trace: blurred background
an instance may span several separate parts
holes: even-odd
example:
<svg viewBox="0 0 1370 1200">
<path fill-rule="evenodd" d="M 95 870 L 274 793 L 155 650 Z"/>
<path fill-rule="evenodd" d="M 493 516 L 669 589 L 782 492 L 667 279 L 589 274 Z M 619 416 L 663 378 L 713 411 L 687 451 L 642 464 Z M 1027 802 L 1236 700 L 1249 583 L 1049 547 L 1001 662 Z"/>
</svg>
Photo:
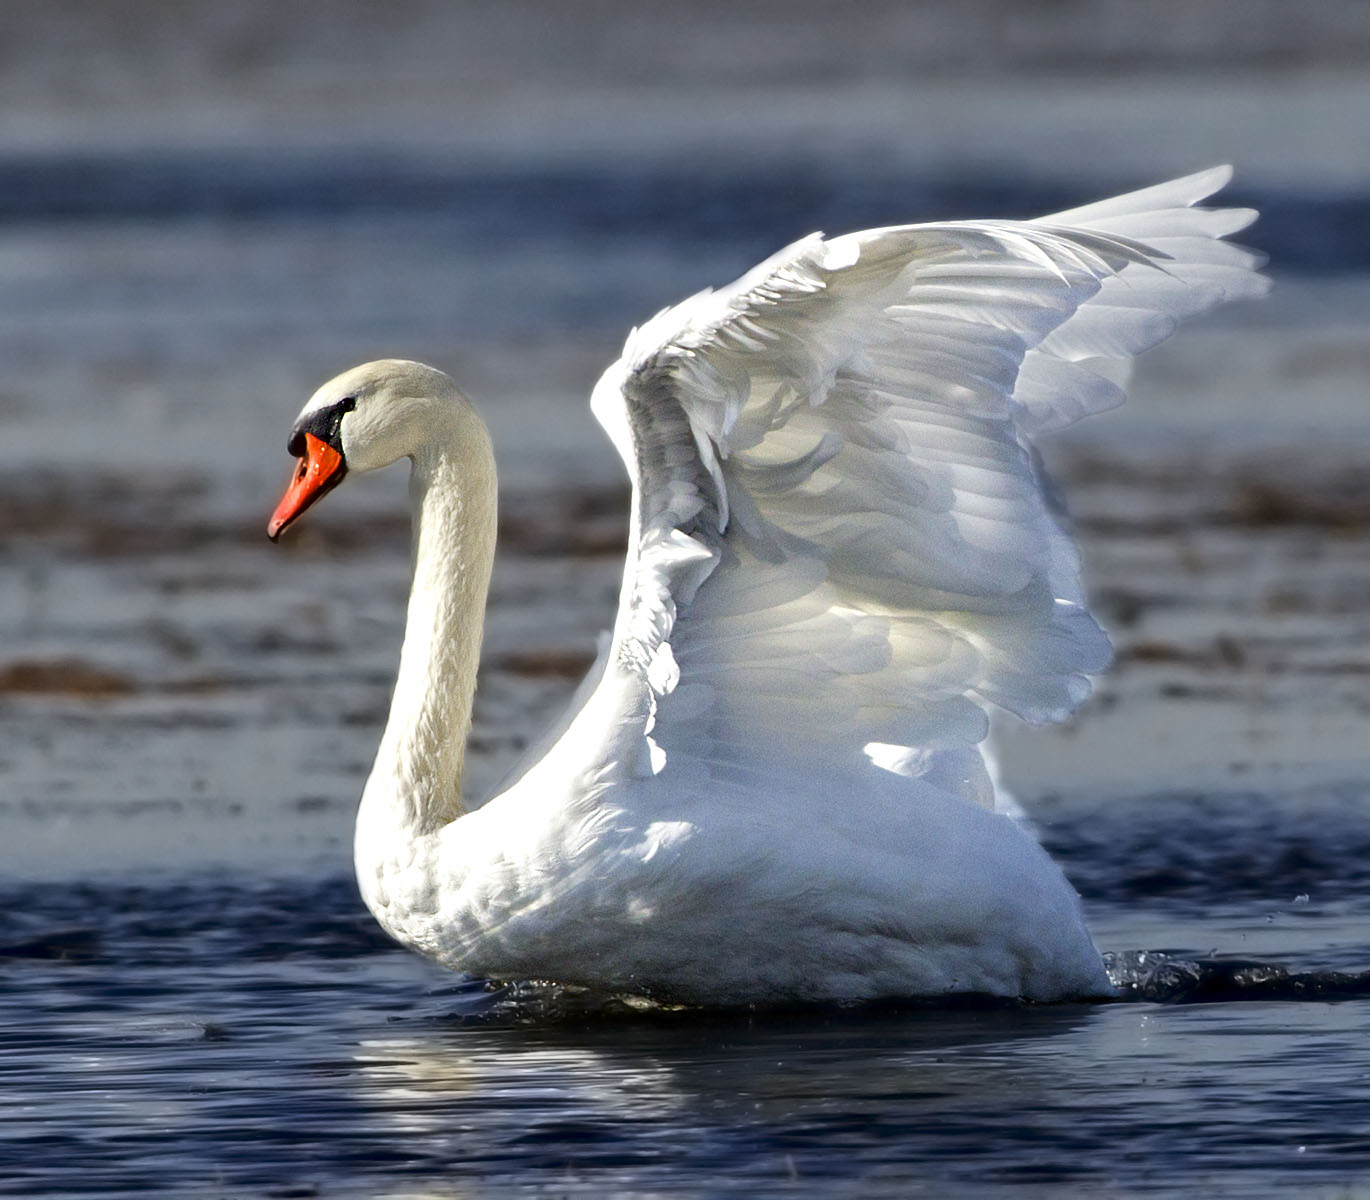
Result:
<svg viewBox="0 0 1370 1200">
<path fill-rule="evenodd" d="M 696 289 L 723 282 L 810 230 L 951 217 L 1035 215 L 1224 161 L 1238 167 L 1231 200 L 1266 212 L 1244 239 L 1270 254 L 1275 295 L 1202 322 L 1141 362 L 1130 407 L 1057 437 L 1047 449 L 1075 516 L 1095 602 L 1118 647 L 1118 663 L 1074 725 L 1060 732 L 1002 731 L 1006 779 L 1046 824 L 1135 797 L 1190 794 L 1288 809 L 1329 802 L 1370 768 L 1370 571 L 1367 394 L 1370 367 L 1370 5 L 1231 0 L 724 3 L 552 2 L 15 0 L 0 7 L 0 867 L 8 877 L 218 867 L 347 874 L 352 814 L 387 708 L 408 581 L 404 472 L 348 484 L 277 548 L 263 532 L 288 468 L 284 440 L 294 413 L 322 379 L 368 357 L 418 357 L 451 372 L 490 420 L 503 468 L 502 537 L 476 722 L 473 787 L 487 786 L 567 693 L 613 609 L 627 496 L 619 467 L 585 408 L 589 389 L 632 325 Z"/>
</svg>

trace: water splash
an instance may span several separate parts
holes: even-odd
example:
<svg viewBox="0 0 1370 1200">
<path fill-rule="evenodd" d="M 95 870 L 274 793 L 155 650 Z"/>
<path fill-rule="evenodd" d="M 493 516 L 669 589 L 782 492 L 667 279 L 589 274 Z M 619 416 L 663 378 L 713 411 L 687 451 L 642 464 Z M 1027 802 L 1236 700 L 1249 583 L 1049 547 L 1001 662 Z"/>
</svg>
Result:
<svg viewBox="0 0 1370 1200">
<path fill-rule="evenodd" d="M 1172 1004 L 1232 1001 L 1322 1001 L 1370 996 L 1370 972 L 1294 971 L 1273 962 L 1221 956 L 1190 958 L 1164 951 L 1130 951 L 1104 954 L 1110 979 L 1121 992 L 1120 999 Z"/>
</svg>

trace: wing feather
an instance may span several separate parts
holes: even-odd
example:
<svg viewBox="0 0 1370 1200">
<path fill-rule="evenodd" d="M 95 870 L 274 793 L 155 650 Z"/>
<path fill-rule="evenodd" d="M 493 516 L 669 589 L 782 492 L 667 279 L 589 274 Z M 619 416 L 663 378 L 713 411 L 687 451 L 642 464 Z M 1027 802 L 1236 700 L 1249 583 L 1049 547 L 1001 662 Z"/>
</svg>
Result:
<svg viewBox="0 0 1370 1200">
<path fill-rule="evenodd" d="M 796 779 L 819 763 L 830 780 L 874 767 L 987 803 L 990 791 L 978 748 L 994 705 L 1034 722 L 1064 719 L 1083 699 L 1110 655 L 1107 639 L 1084 606 L 1077 553 L 1048 501 L 1031 438 L 1119 403 L 1130 356 L 1164 339 L 1185 316 L 1264 289 L 1256 254 L 1217 240 L 1250 222 L 1249 211 L 1193 209 L 1229 177 L 1219 169 L 1031 222 L 972 222 L 898 227 L 796 242 L 725 290 L 697 295 L 638 329 L 596 389 L 592 404 L 621 451 L 635 482 L 632 538 L 612 653 L 621 669 L 650 692 L 643 730 L 653 771 L 672 761 L 731 778 L 765 767 Z"/>
</svg>

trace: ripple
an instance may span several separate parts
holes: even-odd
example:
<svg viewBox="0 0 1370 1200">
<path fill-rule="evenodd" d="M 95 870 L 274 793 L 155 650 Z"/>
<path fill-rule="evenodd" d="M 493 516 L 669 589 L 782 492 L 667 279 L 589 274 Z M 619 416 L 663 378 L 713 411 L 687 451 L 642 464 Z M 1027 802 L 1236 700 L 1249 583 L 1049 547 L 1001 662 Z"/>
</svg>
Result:
<svg viewBox="0 0 1370 1200">
<path fill-rule="evenodd" d="M 1278 796 L 1260 791 L 1200 792 L 1178 791 L 1129 797 L 1081 814 L 1071 802 L 1048 803 L 1043 810 L 1043 843 L 1087 901 L 1180 901 L 1201 906 L 1243 900 L 1276 899 L 1288 902 L 1301 895 L 1327 899 L 1370 895 L 1370 784 L 1355 779 Z"/>
</svg>

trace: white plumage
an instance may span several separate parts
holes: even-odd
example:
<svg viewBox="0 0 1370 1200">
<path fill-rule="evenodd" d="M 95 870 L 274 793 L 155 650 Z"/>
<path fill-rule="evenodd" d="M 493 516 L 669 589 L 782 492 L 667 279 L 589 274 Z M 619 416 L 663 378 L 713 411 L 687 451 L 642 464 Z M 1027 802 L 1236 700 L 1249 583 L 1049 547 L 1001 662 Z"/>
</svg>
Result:
<svg viewBox="0 0 1370 1200">
<path fill-rule="evenodd" d="M 629 552 L 614 632 L 565 719 L 492 800 L 463 816 L 457 792 L 493 538 L 494 475 L 484 428 L 444 375 L 411 363 L 368 364 L 324 386 L 306 407 L 297 429 L 330 427 L 348 470 L 413 457 L 416 516 L 415 584 L 392 716 L 359 813 L 357 859 L 363 893 L 383 926 L 419 950 L 476 975 L 544 978 L 704 1003 L 840 1000 L 969 992 L 1047 999 L 1108 994 L 1109 986 L 1068 882 L 1027 834 L 998 812 L 980 748 L 996 705 L 1034 723 L 1064 719 L 1109 660 L 1108 641 L 1086 609 L 1077 553 L 1046 497 L 1031 438 L 1120 403 L 1129 357 L 1165 338 L 1183 317 L 1265 290 L 1252 253 L 1218 240 L 1252 220 L 1251 211 L 1191 207 L 1228 181 L 1222 168 L 1039 220 L 904 226 L 796 242 L 728 288 L 695 296 L 634 330 L 591 402 L 634 480 Z M 308 495 L 272 525 L 277 530 L 315 497 Z"/>
</svg>

